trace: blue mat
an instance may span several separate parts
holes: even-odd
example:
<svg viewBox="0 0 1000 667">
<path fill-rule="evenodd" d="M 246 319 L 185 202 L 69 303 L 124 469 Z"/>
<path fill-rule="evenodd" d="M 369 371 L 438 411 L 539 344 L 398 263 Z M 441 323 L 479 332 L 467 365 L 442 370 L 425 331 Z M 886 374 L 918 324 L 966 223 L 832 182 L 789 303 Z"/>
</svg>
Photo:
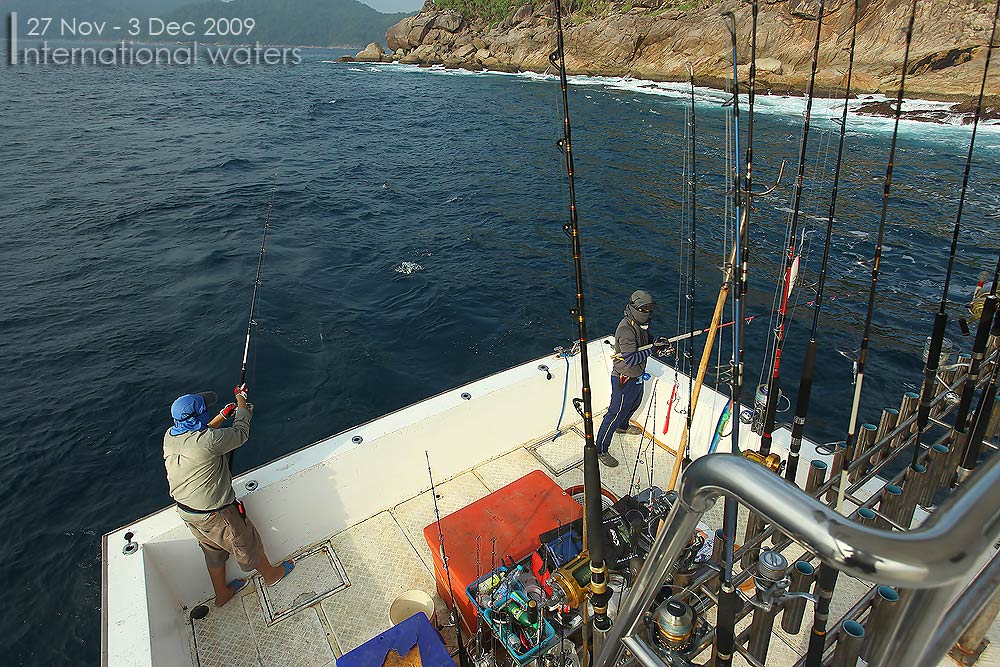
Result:
<svg viewBox="0 0 1000 667">
<path fill-rule="evenodd" d="M 423 613 L 419 612 L 344 655 L 336 661 L 338 667 L 382 667 L 390 650 L 394 650 L 401 656 L 405 655 L 417 644 L 423 667 L 454 667 L 455 663 L 445 646 L 441 637 Z"/>
</svg>

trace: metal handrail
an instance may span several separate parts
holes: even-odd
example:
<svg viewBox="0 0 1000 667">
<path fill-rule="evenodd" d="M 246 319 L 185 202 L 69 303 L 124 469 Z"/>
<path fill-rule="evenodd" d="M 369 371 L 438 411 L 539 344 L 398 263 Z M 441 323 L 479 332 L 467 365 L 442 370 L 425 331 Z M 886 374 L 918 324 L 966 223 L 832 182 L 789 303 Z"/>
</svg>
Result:
<svg viewBox="0 0 1000 667">
<path fill-rule="evenodd" d="M 910 589 L 930 589 L 923 595 L 917 590 L 913 601 L 941 603 L 937 606 L 923 605 L 916 613 L 900 610 L 908 625 L 896 628 L 891 638 L 896 664 L 925 664 L 920 660 L 951 600 L 974 569 L 978 558 L 1000 537 L 1000 458 L 995 457 L 979 468 L 971 479 L 917 530 L 898 534 L 858 525 L 757 464 L 736 455 L 714 455 L 696 460 L 686 471 L 679 488 L 679 498 L 658 535 L 647 560 L 622 606 L 595 667 L 611 667 L 619 655 L 624 637 L 632 634 L 641 616 L 653 600 L 675 559 L 686 545 L 700 518 L 722 494 L 732 495 L 771 522 L 830 565 L 854 577 Z"/>
</svg>

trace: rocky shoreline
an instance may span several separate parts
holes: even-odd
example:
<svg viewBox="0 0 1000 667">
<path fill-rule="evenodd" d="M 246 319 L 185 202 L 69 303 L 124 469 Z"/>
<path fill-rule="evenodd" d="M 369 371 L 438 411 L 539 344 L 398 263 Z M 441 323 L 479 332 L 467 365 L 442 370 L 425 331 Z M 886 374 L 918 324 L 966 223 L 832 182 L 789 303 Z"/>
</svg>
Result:
<svg viewBox="0 0 1000 667">
<path fill-rule="evenodd" d="M 730 10 L 736 14 L 743 86 L 748 75 L 751 16 L 748 3 L 731 0 L 680 3 L 675 0 L 632 0 L 626 3 L 612 2 L 599 16 L 569 15 L 564 17 L 567 69 L 573 74 L 630 77 L 655 81 L 687 81 L 687 62 L 694 66 L 696 84 L 721 89 L 731 77 L 729 34 L 721 14 Z M 548 59 L 555 45 L 555 2 L 524 3 L 496 25 L 452 10 L 439 10 L 428 0 L 421 12 L 392 26 L 386 34 L 388 51 L 373 43 L 348 61 L 385 62 L 507 72 L 553 72 Z M 961 103 L 955 111 L 962 114 L 979 89 L 991 23 L 991 4 L 975 0 L 939 0 L 918 5 L 906 87 L 908 97 Z M 760 93 L 801 95 L 807 85 L 817 6 L 816 0 L 761 0 L 758 26 L 757 89 Z M 910 4 L 901 0 L 862 0 L 852 90 L 857 94 L 895 95 L 903 57 L 903 34 Z M 842 93 L 853 17 L 852 0 L 826 0 L 817 83 L 824 96 Z M 1000 91 L 1000 69 L 996 67 L 987 84 L 987 91 Z M 990 115 L 1000 118 L 1000 100 L 993 98 Z M 879 115 L 885 108 L 872 107 L 871 112 Z"/>
</svg>

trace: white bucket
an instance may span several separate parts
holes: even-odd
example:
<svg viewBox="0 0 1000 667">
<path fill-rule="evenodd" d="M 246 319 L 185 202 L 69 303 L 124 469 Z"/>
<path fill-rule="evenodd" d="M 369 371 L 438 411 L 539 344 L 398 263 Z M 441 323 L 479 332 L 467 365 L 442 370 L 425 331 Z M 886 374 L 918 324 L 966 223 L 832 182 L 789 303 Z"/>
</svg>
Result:
<svg viewBox="0 0 1000 667">
<path fill-rule="evenodd" d="M 389 617 L 391 624 L 395 625 L 409 618 L 419 612 L 423 612 L 433 624 L 435 620 L 435 604 L 431 596 L 421 590 L 410 590 L 399 595 L 391 604 L 389 608 Z"/>
</svg>

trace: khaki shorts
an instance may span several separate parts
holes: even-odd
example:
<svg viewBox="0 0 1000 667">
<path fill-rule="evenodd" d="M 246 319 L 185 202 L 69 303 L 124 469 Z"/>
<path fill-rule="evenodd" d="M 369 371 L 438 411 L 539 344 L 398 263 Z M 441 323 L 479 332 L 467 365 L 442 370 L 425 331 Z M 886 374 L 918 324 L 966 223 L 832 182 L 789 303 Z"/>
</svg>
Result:
<svg viewBox="0 0 1000 667">
<path fill-rule="evenodd" d="M 235 557 L 241 569 L 246 573 L 256 569 L 258 563 L 264 556 L 264 550 L 259 533 L 248 517 L 244 519 L 235 504 L 208 515 L 204 519 L 198 520 L 184 519 L 186 523 L 198 541 L 204 553 L 207 566 L 213 569 L 224 566 L 231 553 Z"/>
</svg>

